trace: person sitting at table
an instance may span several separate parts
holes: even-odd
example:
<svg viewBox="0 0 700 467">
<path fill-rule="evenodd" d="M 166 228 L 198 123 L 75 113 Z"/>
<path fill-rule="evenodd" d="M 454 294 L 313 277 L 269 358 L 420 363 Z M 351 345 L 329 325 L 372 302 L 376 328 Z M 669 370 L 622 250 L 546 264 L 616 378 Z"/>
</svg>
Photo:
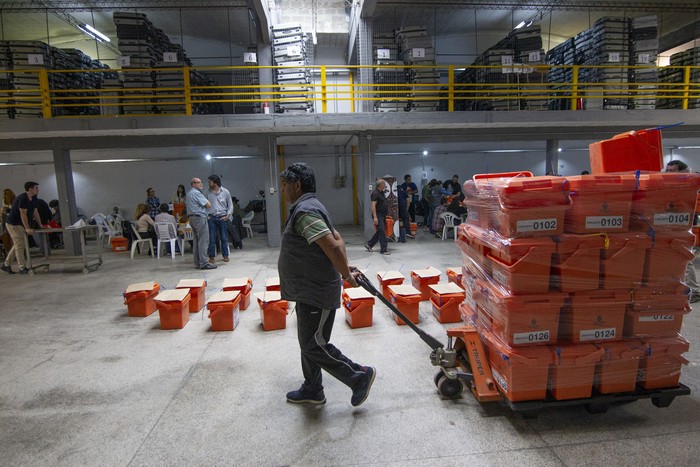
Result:
<svg viewBox="0 0 700 467">
<path fill-rule="evenodd" d="M 155 218 L 155 223 L 169 223 L 173 225 L 173 232 L 177 232 L 178 223 L 176 219 L 169 211 L 169 205 L 163 202 L 160 206 L 160 212 Z M 176 251 L 180 250 L 176 242 Z M 168 248 L 169 251 L 169 244 L 167 244 Z"/>
<path fill-rule="evenodd" d="M 151 216 L 151 207 L 144 203 L 138 203 L 135 213 L 135 217 L 137 226 L 137 230 L 142 239 L 150 238 L 155 242 L 157 242 L 157 236 L 155 230 L 155 222 Z"/>
</svg>

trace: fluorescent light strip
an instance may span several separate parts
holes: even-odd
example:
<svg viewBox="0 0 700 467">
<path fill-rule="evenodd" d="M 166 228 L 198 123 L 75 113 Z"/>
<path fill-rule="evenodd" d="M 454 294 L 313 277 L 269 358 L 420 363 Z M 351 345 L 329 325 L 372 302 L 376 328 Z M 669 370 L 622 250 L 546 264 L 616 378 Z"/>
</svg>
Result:
<svg viewBox="0 0 700 467">
<path fill-rule="evenodd" d="M 86 34 L 94 38 L 95 39 L 100 40 L 104 42 L 111 42 L 109 38 L 104 34 L 87 24 L 79 23 L 78 28 Z"/>
</svg>

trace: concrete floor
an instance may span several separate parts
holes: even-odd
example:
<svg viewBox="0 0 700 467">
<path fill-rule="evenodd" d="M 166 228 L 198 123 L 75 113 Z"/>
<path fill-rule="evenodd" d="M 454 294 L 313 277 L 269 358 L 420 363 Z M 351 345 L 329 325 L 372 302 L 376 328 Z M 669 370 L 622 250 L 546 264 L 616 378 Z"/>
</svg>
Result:
<svg viewBox="0 0 700 467">
<path fill-rule="evenodd" d="M 343 314 L 338 312 L 332 341 L 356 362 L 376 366 L 378 375 L 368 400 L 358 408 L 350 406 L 350 390 L 329 376 L 324 377 L 327 404 L 316 407 L 290 405 L 284 393 L 299 386 L 301 379 L 295 315 L 289 316 L 287 330 L 263 332 L 256 303 L 243 313 L 235 332 L 209 332 L 210 321 L 199 311 L 181 331 L 160 331 L 158 312 L 146 318 L 128 318 L 121 294 L 129 284 L 153 279 L 170 289 L 182 278 L 206 278 L 208 297 L 219 290 L 225 277 L 250 276 L 256 291 L 262 291 L 267 276 L 276 275 L 277 249 L 266 248 L 263 235 L 257 235 L 231 256 L 233 261 L 205 274 L 191 268 L 191 255 L 153 259 L 106 252 L 103 268 L 88 275 L 58 268 L 29 277 L 1 275 L 2 303 L 0 318 L 0 465 L 442 465 L 568 465 L 634 465 L 675 466 L 696 465 L 700 456 L 700 355 L 700 317 L 694 312 L 686 317 L 683 334 L 692 343 L 681 381 L 692 389 L 691 395 L 677 398 L 668 409 L 655 408 L 648 399 L 612 407 L 604 414 L 588 414 L 583 407 L 553 408 L 541 412 L 537 419 L 526 419 L 497 403 L 481 404 L 468 392 L 456 400 L 441 400 L 432 381 L 436 369 L 429 363 L 429 350 L 408 327 L 395 325 L 382 303 L 376 303 L 373 327 L 353 330 L 345 323 Z M 342 228 L 351 261 L 374 278 L 376 270 L 397 269 L 408 275 L 410 270 L 431 265 L 441 269 L 459 266 L 461 259 L 455 244 L 425 235 L 401 245 L 390 244 L 391 257 L 365 252 L 359 228 Z M 446 327 L 435 320 L 427 302 L 421 303 L 421 328 L 444 341 Z"/>
</svg>

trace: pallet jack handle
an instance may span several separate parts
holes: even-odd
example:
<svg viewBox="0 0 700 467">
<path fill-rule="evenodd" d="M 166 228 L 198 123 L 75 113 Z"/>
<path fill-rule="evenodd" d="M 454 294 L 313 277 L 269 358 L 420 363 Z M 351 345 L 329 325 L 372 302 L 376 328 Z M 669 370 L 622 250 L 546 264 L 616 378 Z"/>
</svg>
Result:
<svg viewBox="0 0 700 467">
<path fill-rule="evenodd" d="M 438 340 L 418 327 L 409 319 L 390 301 L 379 291 L 374 286 L 370 280 L 362 273 L 356 270 L 357 274 L 354 274 L 356 282 L 371 294 L 376 297 L 381 301 L 394 313 L 402 319 L 404 323 L 410 327 L 434 352 L 444 348 L 444 345 Z"/>
</svg>

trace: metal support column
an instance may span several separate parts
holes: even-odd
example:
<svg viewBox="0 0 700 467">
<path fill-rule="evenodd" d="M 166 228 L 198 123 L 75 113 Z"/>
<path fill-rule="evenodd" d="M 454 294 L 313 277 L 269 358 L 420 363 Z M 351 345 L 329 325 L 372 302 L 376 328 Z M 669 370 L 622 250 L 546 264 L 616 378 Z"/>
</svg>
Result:
<svg viewBox="0 0 700 467">
<path fill-rule="evenodd" d="M 361 201 L 363 211 L 362 215 L 365 238 L 367 241 L 374 233 L 374 225 L 371 213 L 371 193 L 375 186 L 375 158 L 371 135 L 367 135 L 359 138 L 360 152 L 362 157 L 363 165 L 361 170 L 360 187 L 358 197 Z"/>
<path fill-rule="evenodd" d="M 54 165 L 61 218 L 61 224 L 65 227 L 74 224 L 78 219 L 77 209 L 70 153 L 69 149 L 58 147 L 54 147 L 53 151 Z M 71 256 L 81 255 L 80 240 L 78 232 L 69 233 L 65 231 L 63 239 L 66 255 Z"/>
<path fill-rule="evenodd" d="M 281 217 L 281 205 L 280 196 L 284 195 L 280 192 L 279 179 L 279 171 L 276 150 L 276 142 L 273 136 L 268 136 L 258 145 L 260 152 L 263 156 L 265 171 L 265 190 L 267 229 L 268 246 L 273 247 L 279 247 L 281 244 L 281 234 L 282 230 Z"/>
<path fill-rule="evenodd" d="M 546 141 L 546 156 L 545 173 L 552 175 L 557 175 L 559 163 L 558 164 L 559 148 L 559 139 L 550 139 Z"/>
</svg>

